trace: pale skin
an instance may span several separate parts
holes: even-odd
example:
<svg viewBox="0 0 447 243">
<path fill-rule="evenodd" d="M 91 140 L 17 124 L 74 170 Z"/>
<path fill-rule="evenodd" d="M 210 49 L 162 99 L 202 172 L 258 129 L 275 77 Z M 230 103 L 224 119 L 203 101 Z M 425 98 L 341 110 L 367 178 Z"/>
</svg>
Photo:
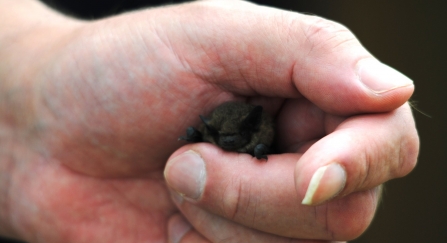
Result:
<svg viewBox="0 0 447 243">
<path fill-rule="evenodd" d="M 0 0 L 0 152 L 0 235 L 30 242 L 248 242 L 326 242 L 350 240 L 364 232 L 371 222 L 378 205 L 381 185 L 386 181 L 407 175 L 416 165 L 419 142 L 410 108 L 406 102 L 414 91 L 412 82 L 389 68 L 377 69 L 378 63 L 345 27 L 325 19 L 264 7 L 241 1 L 209 1 L 137 11 L 96 21 L 80 21 L 60 14 L 33 0 Z M 224 101 L 238 100 L 260 105 L 277 118 L 278 146 L 283 154 L 269 155 L 268 162 L 259 162 L 250 155 L 226 152 L 212 145 L 201 143 L 186 145 L 176 139 L 184 133 L 186 127 L 199 124 L 199 114 L 206 114 Z M 323 180 L 310 205 L 301 204 L 313 174 L 320 168 L 335 163 L 346 173 L 346 182 L 330 199 L 324 196 L 330 185 Z M 199 158 L 206 166 L 204 185 L 193 199 L 178 186 L 185 178 L 173 166 Z"/>
</svg>

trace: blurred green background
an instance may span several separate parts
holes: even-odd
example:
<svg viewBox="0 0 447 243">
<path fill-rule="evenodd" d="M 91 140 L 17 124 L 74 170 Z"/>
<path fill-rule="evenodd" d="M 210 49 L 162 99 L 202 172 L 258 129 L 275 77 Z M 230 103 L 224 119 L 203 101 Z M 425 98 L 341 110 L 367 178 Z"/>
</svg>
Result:
<svg viewBox="0 0 447 243">
<path fill-rule="evenodd" d="M 447 105 L 447 95 L 443 94 L 447 86 L 447 42 L 447 1 L 397 0 L 392 1 L 382 0 L 314 0 L 310 1 L 260 0 L 255 2 L 290 10 L 318 15 L 341 23 L 351 29 L 370 52 L 383 62 L 399 70 L 414 80 L 417 89 L 412 99 L 416 104 L 417 108 L 430 116 L 414 111 L 421 142 L 421 150 L 417 167 L 409 176 L 391 181 L 386 184 L 383 200 L 372 224 L 365 234 L 353 242 L 357 243 L 436 242 L 447 242 L 447 114 L 445 106 Z M 181 1 L 169 1 L 121 0 L 117 1 L 93 0 L 63 1 L 47 0 L 45 2 L 55 5 L 75 15 L 90 19 L 148 5 L 148 2 L 165 3 L 173 3 Z"/>
</svg>

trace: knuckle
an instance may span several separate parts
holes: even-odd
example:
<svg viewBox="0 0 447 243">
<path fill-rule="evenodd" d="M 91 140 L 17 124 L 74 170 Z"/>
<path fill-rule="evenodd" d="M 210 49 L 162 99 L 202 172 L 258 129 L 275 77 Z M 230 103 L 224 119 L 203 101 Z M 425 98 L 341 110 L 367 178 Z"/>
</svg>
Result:
<svg viewBox="0 0 447 243">
<path fill-rule="evenodd" d="M 345 26 L 336 22 L 319 17 L 315 16 L 309 16 L 307 21 L 307 23 L 303 29 L 307 44 L 309 45 L 314 49 L 321 49 L 325 51 L 329 50 L 333 51 L 334 49 L 341 48 L 352 45 L 360 45 L 354 34 Z"/>
<path fill-rule="evenodd" d="M 352 167 L 353 166 L 355 173 L 350 173 L 352 177 L 351 178 L 351 187 L 349 190 L 349 193 L 374 187 L 378 181 L 382 181 L 387 174 L 386 168 L 381 163 L 377 163 L 377 161 L 381 161 L 384 159 L 381 153 L 385 153 L 386 149 L 384 149 L 383 145 L 379 143 L 375 139 L 370 139 L 368 145 L 369 146 L 359 146 L 358 149 L 359 153 L 357 153 L 350 163 Z M 361 144 L 360 141 L 356 143 Z"/>
<path fill-rule="evenodd" d="M 249 181 L 245 181 L 239 178 L 233 180 L 227 188 L 226 193 L 224 193 L 223 206 L 224 216 L 232 220 L 240 221 L 238 220 L 246 221 L 246 218 L 256 214 L 257 205 L 256 200 L 253 200 L 252 196 L 253 194 L 251 185 Z"/>
<path fill-rule="evenodd" d="M 398 162 L 394 173 L 396 177 L 401 177 L 405 176 L 411 172 L 415 168 L 417 161 L 419 150 L 419 144 L 420 146 L 419 138 L 410 108 L 408 107 L 402 107 L 403 109 L 401 120 L 400 124 L 404 124 L 407 128 L 400 138 L 400 141 L 398 153 Z"/>
<path fill-rule="evenodd" d="M 403 177 L 409 174 L 416 166 L 419 147 L 419 141 L 416 130 L 415 128 L 405 129 L 405 133 L 399 138 L 393 139 L 384 144 L 376 144 L 372 150 L 377 152 L 368 151 L 371 158 L 366 160 L 366 167 L 371 167 L 367 173 L 367 180 L 366 177 L 363 184 L 363 188 L 370 188 L 376 186 L 378 182 L 382 183 L 391 179 Z"/>
<path fill-rule="evenodd" d="M 405 176 L 409 174 L 416 166 L 419 149 L 419 138 L 413 121 L 405 117 L 399 119 L 399 126 L 407 127 L 404 129 L 396 129 L 396 132 L 401 134 L 393 137 L 384 132 L 385 133 L 379 132 L 385 138 L 387 135 L 387 139 L 370 139 L 367 147 L 362 147 L 363 151 L 356 156 L 354 161 L 358 161 L 361 163 L 356 163 L 356 172 L 353 181 L 357 181 L 352 189 L 353 192 L 359 189 L 369 189 L 378 185 L 378 183 L 382 183 L 391 179 Z M 409 122 L 413 124 L 404 124 Z"/>
<path fill-rule="evenodd" d="M 396 176 L 398 177 L 402 177 L 407 175 L 415 168 L 417 161 L 418 154 L 419 148 L 419 141 L 416 130 L 415 132 L 414 130 L 414 135 L 410 138 L 402 140 L 400 145 L 399 154 L 399 158 L 398 167 L 396 172 Z"/>
</svg>

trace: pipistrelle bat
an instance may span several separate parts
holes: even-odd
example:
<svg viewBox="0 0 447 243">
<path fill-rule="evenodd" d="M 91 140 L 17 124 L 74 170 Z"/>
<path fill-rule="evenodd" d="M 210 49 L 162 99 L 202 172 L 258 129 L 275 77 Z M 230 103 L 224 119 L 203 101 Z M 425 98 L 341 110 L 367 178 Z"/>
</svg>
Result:
<svg viewBox="0 0 447 243">
<path fill-rule="evenodd" d="M 219 106 L 211 113 L 209 117 L 199 116 L 203 123 L 197 129 L 193 127 L 188 127 L 186 131 L 186 136 L 179 137 L 179 140 L 185 140 L 191 142 L 208 142 L 216 145 L 225 150 L 252 154 L 258 159 L 268 159 L 267 154 L 270 150 L 274 137 L 274 124 L 270 115 L 263 111 L 262 106 L 257 106 L 240 102 L 227 102 Z"/>
</svg>

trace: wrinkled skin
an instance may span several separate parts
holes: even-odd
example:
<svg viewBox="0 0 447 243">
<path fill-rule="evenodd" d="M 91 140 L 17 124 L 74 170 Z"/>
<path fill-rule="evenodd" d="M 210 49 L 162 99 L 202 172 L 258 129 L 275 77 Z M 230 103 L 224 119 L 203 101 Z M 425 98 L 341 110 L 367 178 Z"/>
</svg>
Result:
<svg viewBox="0 0 447 243">
<path fill-rule="evenodd" d="M 32 242 L 276 242 L 314 242 L 308 239 L 348 240 L 359 236 L 370 224 L 378 204 L 379 193 L 378 186 L 391 179 L 406 175 L 414 168 L 418 151 L 418 138 L 410 109 L 406 103 L 413 91 L 413 84 L 385 86 L 373 75 L 359 74 L 359 63 L 374 59 L 343 26 L 320 18 L 258 6 L 240 1 L 209 1 L 138 11 L 97 21 L 83 22 L 59 15 L 31 0 L 0 0 L 2 20 L 0 24 L 0 234 Z M 219 104 L 233 99 L 259 105 L 276 117 L 279 146 L 285 154 L 271 155 L 267 163 L 258 163 L 250 155 L 225 152 L 210 144 L 185 145 L 176 139 L 192 124 L 199 124 L 198 115 L 207 114 Z M 169 186 L 184 178 L 175 177 L 174 171 L 164 165 L 189 150 L 197 152 L 206 163 L 207 179 L 202 196 L 195 200 L 171 196 Z M 314 171 L 322 165 L 335 160 L 342 164 L 348 175 L 345 187 L 335 198 L 318 206 L 305 206 L 300 203 Z M 366 86 L 357 80 L 362 76 Z"/>
</svg>

